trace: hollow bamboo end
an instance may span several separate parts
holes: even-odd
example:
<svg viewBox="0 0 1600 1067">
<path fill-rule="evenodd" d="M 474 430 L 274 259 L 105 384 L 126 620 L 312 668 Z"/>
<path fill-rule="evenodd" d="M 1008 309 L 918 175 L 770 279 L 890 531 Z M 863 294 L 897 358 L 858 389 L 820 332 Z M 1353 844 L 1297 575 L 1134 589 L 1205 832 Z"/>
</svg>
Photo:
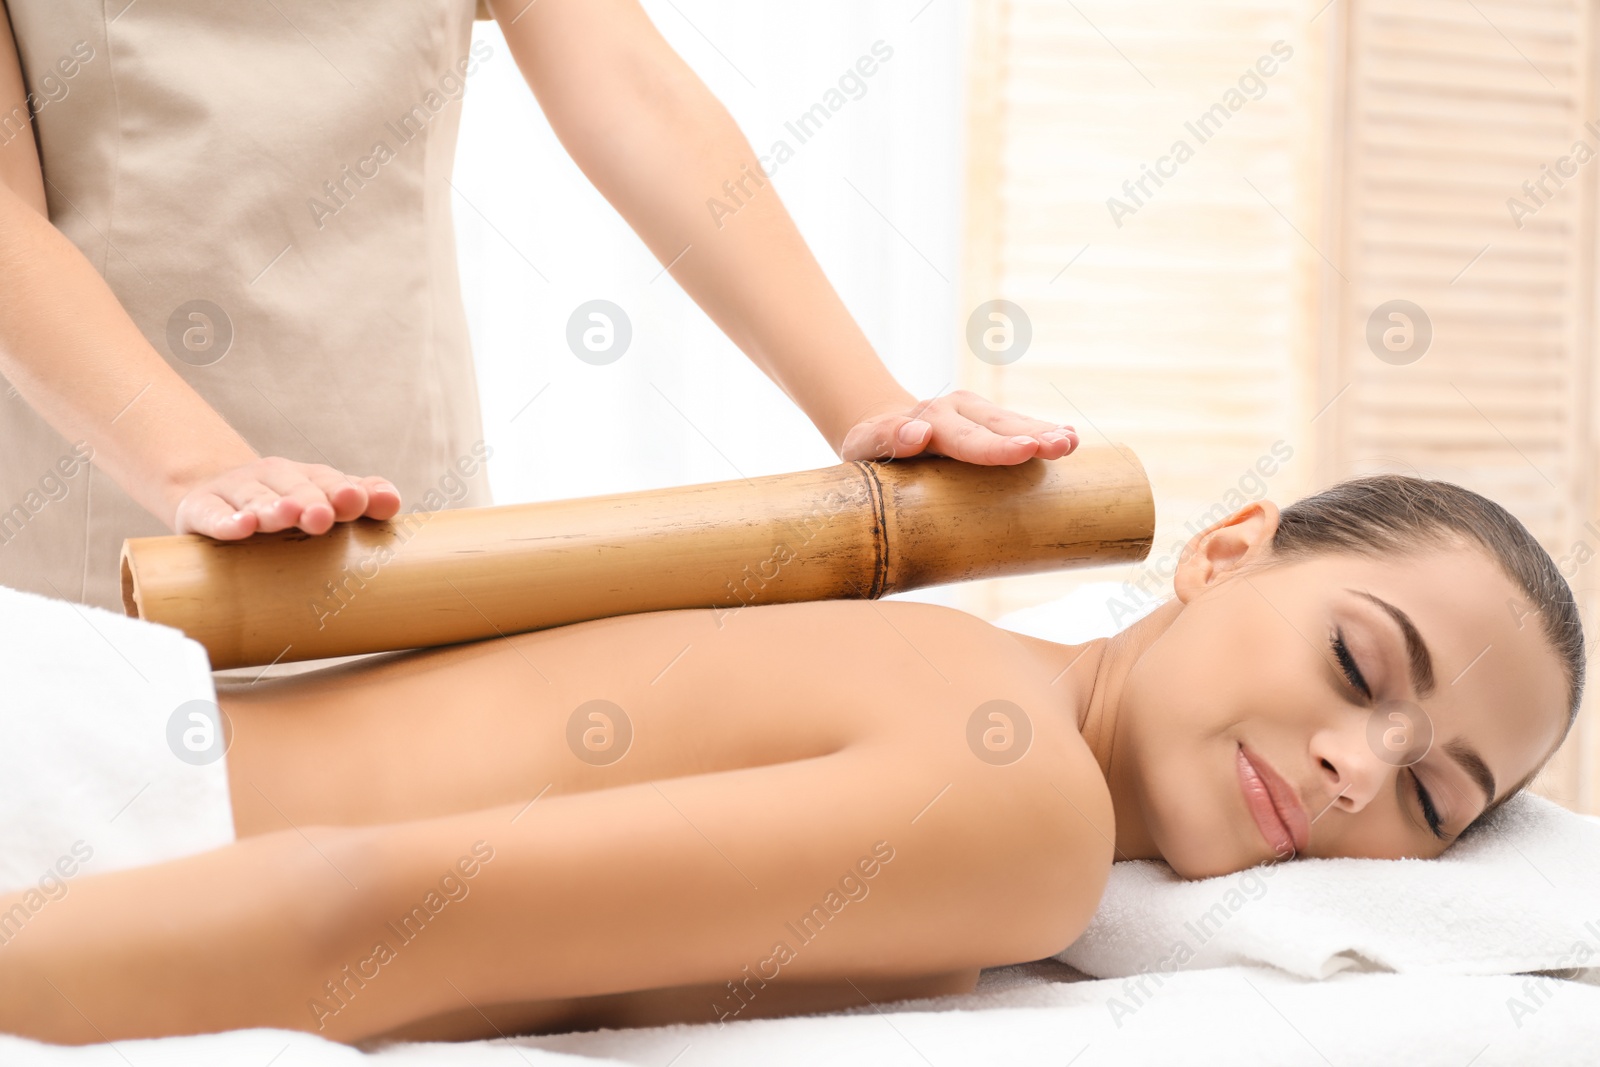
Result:
<svg viewBox="0 0 1600 1067">
<path fill-rule="evenodd" d="M 142 618 L 140 607 L 141 600 L 135 579 L 131 561 L 128 541 L 125 540 L 121 549 L 120 558 L 121 593 L 124 610 L 127 617 Z"/>
</svg>

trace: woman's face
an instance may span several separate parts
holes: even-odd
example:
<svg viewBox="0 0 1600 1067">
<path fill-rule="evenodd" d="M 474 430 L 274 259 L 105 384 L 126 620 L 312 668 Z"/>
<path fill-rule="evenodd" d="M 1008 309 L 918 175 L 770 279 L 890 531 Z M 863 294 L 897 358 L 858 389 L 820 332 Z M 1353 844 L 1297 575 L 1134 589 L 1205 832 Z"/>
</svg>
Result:
<svg viewBox="0 0 1600 1067">
<path fill-rule="evenodd" d="M 1478 548 L 1429 548 L 1398 557 L 1330 555 L 1263 567 L 1277 509 L 1263 501 L 1199 536 L 1174 581 L 1182 608 L 1129 669 L 1120 695 L 1117 733 L 1150 838 L 1175 871 L 1188 879 L 1212 876 L 1294 856 L 1395 858 L 1436 856 L 1486 808 L 1489 775 L 1498 800 L 1544 760 L 1565 730 L 1567 698 L 1562 666 L 1520 590 Z M 1253 816 L 1250 794 L 1266 798 L 1292 791 L 1304 817 Z M 1441 837 L 1431 830 L 1419 783 L 1439 821 Z M 1291 841 L 1297 821 L 1304 843 Z"/>
</svg>

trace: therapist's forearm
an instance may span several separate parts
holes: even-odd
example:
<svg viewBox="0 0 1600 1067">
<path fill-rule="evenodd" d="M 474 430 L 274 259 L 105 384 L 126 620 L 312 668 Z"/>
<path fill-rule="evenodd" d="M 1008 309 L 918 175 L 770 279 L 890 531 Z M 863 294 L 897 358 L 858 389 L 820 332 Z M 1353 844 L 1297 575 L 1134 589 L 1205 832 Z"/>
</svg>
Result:
<svg viewBox="0 0 1600 1067">
<path fill-rule="evenodd" d="M 613 202 L 664 264 L 683 254 L 669 271 L 726 335 L 804 411 L 837 454 L 847 431 L 869 412 L 910 407 L 916 399 L 893 378 L 824 273 L 783 204 L 771 180 L 763 175 L 751 146 L 721 104 L 702 88 L 662 118 L 656 132 L 664 141 L 654 149 L 675 154 L 655 177 L 621 165 L 604 180 Z M 714 221 L 707 199 L 732 203 L 721 183 L 742 180 L 750 193 L 734 215 Z"/>
<path fill-rule="evenodd" d="M 133 498 L 172 529 L 177 506 L 190 485 L 203 477 L 253 461 L 257 453 L 148 343 L 101 276 L 73 244 L 21 196 L 0 181 L 0 339 L 0 372 L 47 422 L 70 442 L 87 441 L 95 463 Z"/>
<path fill-rule="evenodd" d="M 581 168 L 716 324 L 803 409 L 837 453 L 845 434 L 863 415 L 911 405 L 916 401 L 890 374 L 822 271 L 761 167 L 754 151 L 725 108 L 644 19 L 624 16 L 630 5 L 602 2 L 578 8 L 569 2 L 546 11 L 533 8 L 508 33 L 508 41 L 558 136 Z M 594 18 L 582 34 L 594 48 L 564 48 L 565 24 Z M 707 202 L 714 198 L 731 205 L 724 183 L 744 184 L 734 214 L 713 213 Z M 560 32 L 539 33 L 540 17 Z"/>
</svg>

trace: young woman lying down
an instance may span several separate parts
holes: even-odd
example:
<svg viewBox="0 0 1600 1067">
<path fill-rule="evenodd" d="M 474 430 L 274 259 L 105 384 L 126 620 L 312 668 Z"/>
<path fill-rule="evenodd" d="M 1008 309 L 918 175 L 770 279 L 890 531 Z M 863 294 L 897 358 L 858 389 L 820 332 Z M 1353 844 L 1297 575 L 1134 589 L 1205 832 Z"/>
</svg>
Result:
<svg viewBox="0 0 1600 1067">
<path fill-rule="evenodd" d="M 238 842 L 173 862 L 85 877 L 5 948 L 0 963 L 0 1029 L 66 1044 L 261 1026 L 306 1029 L 347 1043 L 387 1037 L 465 1039 L 523 1032 L 751 1018 L 971 990 L 981 969 L 1054 955 L 1086 928 L 1116 858 L 1160 858 L 1191 879 L 1296 857 L 1432 857 L 1533 778 L 1568 732 L 1583 684 L 1582 631 L 1570 591 L 1551 560 L 1516 519 L 1488 500 L 1449 484 L 1383 475 L 1344 483 L 1285 509 L 1255 502 L 1195 537 L 1175 574 L 1173 598 L 1117 636 L 1071 647 L 1017 635 L 956 610 L 914 602 L 831 601 L 640 614 L 353 664 L 218 694 L 234 730 L 226 761 Z"/>
</svg>

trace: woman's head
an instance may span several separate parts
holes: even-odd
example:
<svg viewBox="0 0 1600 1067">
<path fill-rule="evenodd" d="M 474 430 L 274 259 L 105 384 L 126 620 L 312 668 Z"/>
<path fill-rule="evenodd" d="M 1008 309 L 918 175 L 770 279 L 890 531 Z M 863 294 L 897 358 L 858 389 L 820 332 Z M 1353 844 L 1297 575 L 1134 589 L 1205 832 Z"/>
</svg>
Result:
<svg viewBox="0 0 1600 1067">
<path fill-rule="evenodd" d="M 1497 504 L 1453 484 L 1383 474 L 1344 482 L 1282 510 L 1258 501 L 1193 538 L 1174 577 L 1176 599 L 1128 630 L 1137 650 L 1117 697 L 1116 745 L 1150 843 L 1186 878 L 1220 874 L 1291 855 L 1393 857 L 1437 855 L 1473 823 L 1528 783 L 1559 745 L 1575 716 L 1584 678 L 1582 629 L 1570 590 L 1549 556 L 1518 521 Z M 1304 816 L 1287 820 L 1304 841 L 1290 846 L 1269 811 L 1264 830 L 1250 797 L 1292 794 Z M 1439 819 L 1442 837 L 1432 832 L 1430 812 Z"/>
</svg>

